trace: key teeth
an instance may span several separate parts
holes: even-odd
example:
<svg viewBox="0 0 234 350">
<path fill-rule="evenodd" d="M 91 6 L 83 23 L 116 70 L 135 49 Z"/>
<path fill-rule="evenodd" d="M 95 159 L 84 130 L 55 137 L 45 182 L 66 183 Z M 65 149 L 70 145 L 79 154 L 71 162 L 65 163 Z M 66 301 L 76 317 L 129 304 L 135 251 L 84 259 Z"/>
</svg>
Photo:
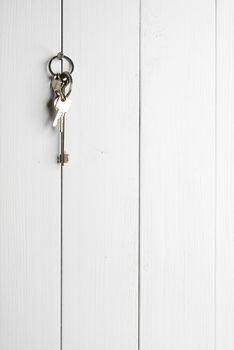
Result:
<svg viewBox="0 0 234 350">
<path fill-rule="evenodd" d="M 63 164 L 65 164 L 69 162 L 69 154 L 65 153 L 63 159 Z M 60 163 L 62 163 L 62 155 L 60 154 L 57 158 L 57 162 Z"/>
</svg>

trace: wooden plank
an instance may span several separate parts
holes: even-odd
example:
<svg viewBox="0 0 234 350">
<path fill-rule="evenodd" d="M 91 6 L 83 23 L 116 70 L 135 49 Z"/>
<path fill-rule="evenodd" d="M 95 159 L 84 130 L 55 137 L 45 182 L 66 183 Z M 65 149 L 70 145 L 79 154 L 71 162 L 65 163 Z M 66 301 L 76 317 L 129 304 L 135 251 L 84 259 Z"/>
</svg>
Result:
<svg viewBox="0 0 234 350">
<path fill-rule="evenodd" d="M 215 38 L 215 2 L 210 0 L 171 1 L 142 0 L 142 124 L 141 229 L 141 287 L 141 350 L 172 350 L 203 350 L 214 349 L 214 255 L 215 235 L 214 231 L 215 213 L 214 205 L 215 193 Z"/>
<path fill-rule="evenodd" d="M 60 48 L 60 10 L 56 0 L 48 1 L 44 0 L 32 2 L 28 0 L 21 2 L 13 0 L 3 0 L 1 4 L 0 23 L 1 45 L 0 58 L 2 83 L 0 89 L 0 191 L 1 195 L 0 210 L 0 348 L 6 350 L 50 350 L 59 348 L 59 243 L 60 221 L 60 167 L 56 164 L 57 142 L 57 133 L 52 129 L 47 104 L 50 94 L 48 74 L 46 70 L 46 60 Z"/>
<path fill-rule="evenodd" d="M 138 41 L 139 28 L 138 21 L 138 0 L 127 2 L 123 0 L 99 1 L 87 0 L 83 1 L 67 0 L 64 9 L 64 52 L 72 57 L 75 63 L 74 84 L 72 95 L 73 103 L 67 123 L 67 147 L 71 155 L 71 160 L 64 170 L 64 347 L 70 350 L 81 349 L 124 350 L 135 350 L 137 346 L 137 275 L 138 199 Z"/>
<path fill-rule="evenodd" d="M 234 335 L 233 331 L 234 313 L 234 276 L 233 272 L 234 252 L 234 241 L 233 237 L 234 221 L 233 213 L 234 207 L 234 160 L 233 156 L 234 150 L 233 138 L 234 128 L 233 120 L 234 116 L 234 91 L 233 87 L 234 77 L 233 72 L 234 66 L 233 57 L 234 53 L 233 40 L 233 29 L 234 31 L 233 17 L 234 5 L 232 1 L 225 0 L 217 2 L 217 211 L 217 233 L 216 264 L 217 268 L 216 285 L 217 290 L 216 295 L 216 315 L 217 323 L 216 332 L 217 350 L 225 349 L 230 350 L 234 348 Z"/>
</svg>

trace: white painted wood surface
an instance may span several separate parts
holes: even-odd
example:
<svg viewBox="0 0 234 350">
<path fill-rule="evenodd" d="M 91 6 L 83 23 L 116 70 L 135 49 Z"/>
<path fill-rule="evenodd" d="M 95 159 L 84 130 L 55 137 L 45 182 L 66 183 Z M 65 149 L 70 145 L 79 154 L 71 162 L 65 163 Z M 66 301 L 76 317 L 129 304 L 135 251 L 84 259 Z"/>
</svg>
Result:
<svg viewBox="0 0 234 350">
<path fill-rule="evenodd" d="M 56 0 L 24 1 L 3 0 L 1 4 L 0 19 L 0 61 L 2 82 L 0 89 L 0 204 L 0 350 L 50 350 L 59 348 L 59 242 L 60 220 L 60 170 L 55 162 L 57 149 L 57 133 L 52 129 L 47 107 L 50 91 L 48 75 L 46 68 L 47 59 L 58 50 L 60 39 L 58 30 L 60 21 L 60 9 Z"/>
<path fill-rule="evenodd" d="M 234 348 L 234 334 L 233 330 L 234 318 L 234 275 L 233 270 L 234 248 L 234 146 L 233 142 L 234 134 L 234 91 L 233 87 L 234 75 L 234 58 L 233 35 L 234 25 L 233 21 L 234 3 L 231 1 L 226 0 L 222 1 L 218 1 L 217 12 L 217 211 L 217 226 L 216 233 L 217 237 L 216 250 L 216 285 L 217 290 L 216 297 L 217 301 L 216 306 L 216 323 L 217 321 L 216 334 L 217 350 L 225 349 L 230 350 Z"/>
<path fill-rule="evenodd" d="M 73 103 L 67 125 L 68 143 L 67 147 L 71 154 L 71 162 L 64 170 L 64 349 L 74 350 L 80 348 L 84 350 L 92 349 L 113 350 L 137 350 L 137 257 L 138 229 L 138 94 L 138 62 L 139 4 L 137 0 L 127 2 L 123 0 L 99 1 L 88 0 L 77 2 L 73 0 L 66 0 L 64 10 L 64 51 L 73 58 L 76 65 L 74 73 Z"/>
<path fill-rule="evenodd" d="M 141 233 L 141 350 L 167 350 L 172 349 L 189 350 L 214 350 L 214 283 L 215 205 L 215 1 L 197 1 L 142 0 L 142 124 Z"/>
<path fill-rule="evenodd" d="M 234 5 L 231 0 L 175 0 L 141 0 L 141 216 L 140 220 L 141 244 L 140 350 L 232 350 L 234 346 L 233 324 L 234 320 L 233 241 L 233 171 L 234 96 L 233 85 L 233 17 Z M 71 156 L 70 163 L 64 167 L 64 216 L 63 225 L 64 247 L 63 350 L 138 350 L 138 270 L 139 72 L 139 0 L 80 0 L 64 0 L 64 52 L 73 58 L 75 64 L 72 108 L 67 121 L 67 150 Z M 0 350 L 54 350 L 60 347 L 60 168 L 56 163 L 58 135 L 52 128 L 47 103 L 50 96 L 49 80 L 46 65 L 48 58 L 60 51 L 60 30 L 61 22 L 60 1 L 3 0 L 1 4 L 0 23 L 0 64 L 2 83 L 0 90 Z"/>
</svg>

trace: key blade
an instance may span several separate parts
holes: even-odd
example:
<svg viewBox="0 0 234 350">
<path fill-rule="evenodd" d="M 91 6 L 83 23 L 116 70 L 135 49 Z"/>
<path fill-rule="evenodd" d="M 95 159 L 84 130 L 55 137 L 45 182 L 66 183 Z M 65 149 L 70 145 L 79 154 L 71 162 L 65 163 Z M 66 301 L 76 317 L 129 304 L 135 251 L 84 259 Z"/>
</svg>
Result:
<svg viewBox="0 0 234 350">
<path fill-rule="evenodd" d="M 56 114 L 55 118 L 53 122 L 53 127 L 56 127 L 58 123 L 58 122 L 62 117 L 64 114 L 64 113 L 59 110 L 58 111 Z"/>
</svg>

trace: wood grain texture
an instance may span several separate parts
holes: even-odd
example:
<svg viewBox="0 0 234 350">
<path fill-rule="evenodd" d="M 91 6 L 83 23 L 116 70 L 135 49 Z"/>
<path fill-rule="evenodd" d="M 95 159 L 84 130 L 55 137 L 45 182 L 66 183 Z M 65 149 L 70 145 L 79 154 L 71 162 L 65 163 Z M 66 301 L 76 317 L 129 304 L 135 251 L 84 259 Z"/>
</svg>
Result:
<svg viewBox="0 0 234 350">
<path fill-rule="evenodd" d="M 215 2 L 210 0 L 203 1 L 191 0 L 168 1 L 142 0 L 142 128 L 141 229 L 141 289 L 141 350 L 214 350 L 214 263 L 215 183 Z"/>
<path fill-rule="evenodd" d="M 64 172 L 64 349 L 74 350 L 80 348 L 84 350 L 92 349 L 113 350 L 136 350 L 137 346 L 137 252 L 138 230 L 138 67 L 138 46 L 139 22 L 138 13 L 139 5 L 138 0 L 131 1 L 81 0 L 78 7 L 76 0 L 66 0 L 64 11 L 64 52 L 72 57 L 75 63 L 73 96 L 73 104 L 67 120 L 67 147 L 71 155 L 71 160 Z"/>
<path fill-rule="evenodd" d="M 234 59 L 233 33 L 234 27 L 233 17 L 234 9 L 234 2 L 225 0 L 223 1 L 217 1 L 217 211 L 217 219 L 216 268 L 217 272 L 216 277 L 216 287 L 217 291 L 216 296 L 216 321 L 217 319 L 216 334 L 217 350 L 225 349 L 230 350 L 234 348 L 234 334 L 233 330 L 234 318 L 234 270 L 233 266 L 234 258 L 234 177 L 234 145 L 233 141 L 234 129 Z"/>
<path fill-rule="evenodd" d="M 52 129 L 47 104 L 50 94 L 49 80 L 46 68 L 47 59 L 59 49 L 60 8 L 57 1 L 26 1 L 3 0 L 1 4 L 0 21 L 0 62 L 2 83 L 0 89 L 0 205 L 0 348 L 4 350 L 50 350 L 59 348 L 59 243 L 60 221 L 60 169 L 56 163 L 57 143 L 57 132 Z"/>
</svg>

